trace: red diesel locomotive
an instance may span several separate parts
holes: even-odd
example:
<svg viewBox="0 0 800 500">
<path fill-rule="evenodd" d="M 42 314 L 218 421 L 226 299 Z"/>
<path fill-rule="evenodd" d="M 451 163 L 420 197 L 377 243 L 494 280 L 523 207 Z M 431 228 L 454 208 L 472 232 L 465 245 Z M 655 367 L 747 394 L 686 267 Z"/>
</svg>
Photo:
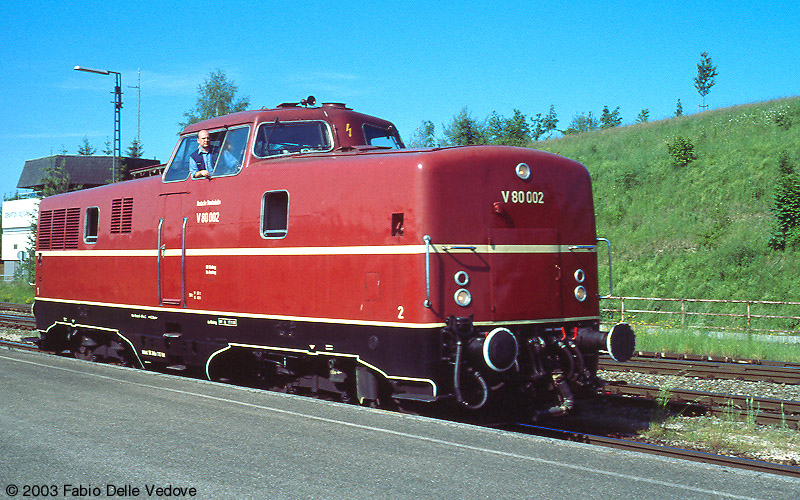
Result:
<svg viewBox="0 0 800 500">
<path fill-rule="evenodd" d="M 590 177 L 583 164 L 526 147 L 478 146 L 406 150 L 393 124 L 331 102 L 311 107 L 304 102 L 219 117 L 186 127 L 161 176 L 153 176 L 45 198 L 39 207 L 34 308 L 42 350 L 72 352 L 76 357 L 171 370 L 198 370 L 209 378 L 293 391 L 333 391 L 349 402 L 388 404 L 406 400 L 454 400 L 469 408 L 481 408 L 494 399 L 551 414 L 563 413 L 573 407 L 576 390 L 595 390 L 598 353 L 605 350 L 618 359 L 629 359 L 634 349 L 633 331 L 625 324 L 600 332 L 597 241 Z M 200 130 L 209 131 L 214 166 L 210 179 L 192 177 L 190 166 Z"/>
</svg>

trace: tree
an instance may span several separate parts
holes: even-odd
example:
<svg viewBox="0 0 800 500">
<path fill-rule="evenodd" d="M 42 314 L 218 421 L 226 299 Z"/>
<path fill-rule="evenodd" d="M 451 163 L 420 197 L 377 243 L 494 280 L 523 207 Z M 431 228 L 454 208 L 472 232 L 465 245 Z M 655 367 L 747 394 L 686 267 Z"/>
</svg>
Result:
<svg viewBox="0 0 800 500">
<path fill-rule="evenodd" d="M 531 117 L 534 127 L 531 133 L 533 140 L 538 140 L 547 133 L 549 139 L 551 132 L 556 130 L 558 119 L 553 105 L 551 105 L 548 114 L 543 118 L 539 112 L 535 117 Z"/>
<path fill-rule="evenodd" d="M 107 138 L 104 145 L 104 149 L 102 150 L 103 154 L 108 155 L 113 155 L 113 150 L 109 139 Z"/>
<path fill-rule="evenodd" d="M 675 117 L 679 117 L 683 115 L 683 110 L 682 106 L 681 101 L 682 100 L 678 99 L 676 108 Z"/>
<path fill-rule="evenodd" d="M 702 98 L 702 103 L 701 108 L 706 109 L 705 97 L 709 92 L 711 88 L 715 83 L 714 77 L 718 75 L 716 68 L 716 66 L 712 65 L 711 59 L 706 52 L 702 52 L 700 61 L 697 65 L 697 75 L 694 80 L 695 87 Z"/>
<path fill-rule="evenodd" d="M 619 111 L 619 106 L 613 111 L 609 111 L 608 106 L 604 106 L 601 114 L 600 121 L 600 128 L 605 129 L 615 127 L 620 125 L 622 121 Z"/>
<path fill-rule="evenodd" d="M 591 110 L 587 113 L 581 113 L 578 115 L 573 116 L 569 126 L 564 132 L 565 135 L 575 134 L 590 131 L 597 130 L 599 127 L 599 121 L 593 116 Z"/>
<path fill-rule="evenodd" d="M 92 147 L 89 142 L 88 137 L 84 137 L 82 145 L 78 149 L 78 155 L 89 156 L 94 155 L 96 151 L 96 148 Z"/>
<path fill-rule="evenodd" d="M 485 144 L 488 142 L 487 137 L 486 126 L 478 122 L 470 116 L 467 107 L 464 107 L 459 114 L 454 117 L 450 124 L 444 126 L 443 135 L 443 143 L 450 146 L 459 145 L 470 145 Z"/>
<path fill-rule="evenodd" d="M 435 126 L 432 121 L 424 120 L 418 129 L 414 133 L 408 147 L 417 148 L 436 147 L 435 130 Z"/>
<path fill-rule="evenodd" d="M 525 116 L 518 110 L 514 108 L 512 117 L 508 118 L 501 117 L 494 111 L 490 117 L 487 124 L 487 133 L 489 142 L 493 144 L 515 146 L 526 146 L 531 140 L 530 131 L 530 127 Z"/>
<path fill-rule="evenodd" d="M 180 123 L 181 127 L 214 117 L 245 110 L 250 105 L 249 96 L 245 96 L 235 100 L 238 88 L 233 81 L 229 81 L 222 70 L 218 69 L 211 72 L 210 76 L 202 85 L 198 86 L 198 93 L 197 102 L 194 109 L 183 114 L 187 121 Z"/>
<path fill-rule="evenodd" d="M 80 186 L 71 186 L 69 173 L 65 170 L 65 160 L 62 158 L 57 161 L 53 160 L 50 166 L 45 169 L 45 176 L 43 180 L 43 186 L 40 193 L 42 197 L 45 197 L 63 193 L 78 189 L 80 189 Z"/>
<path fill-rule="evenodd" d="M 138 139 L 133 139 L 126 153 L 127 157 L 134 158 L 142 158 L 144 150 L 142 146 Z"/>
<path fill-rule="evenodd" d="M 783 250 L 787 247 L 794 248 L 800 248 L 800 179 L 786 151 L 782 151 L 779 155 L 779 173 L 774 192 L 774 201 L 772 212 L 775 217 L 772 233 L 769 242 L 770 247 L 777 250 Z"/>
<path fill-rule="evenodd" d="M 695 160 L 697 159 L 693 144 L 690 139 L 682 136 L 677 136 L 671 141 L 666 141 L 668 154 L 672 157 L 674 166 L 685 167 Z"/>
<path fill-rule="evenodd" d="M 649 121 L 649 108 L 644 108 L 646 109 L 642 109 L 637 117 L 637 123 L 645 123 Z"/>
</svg>

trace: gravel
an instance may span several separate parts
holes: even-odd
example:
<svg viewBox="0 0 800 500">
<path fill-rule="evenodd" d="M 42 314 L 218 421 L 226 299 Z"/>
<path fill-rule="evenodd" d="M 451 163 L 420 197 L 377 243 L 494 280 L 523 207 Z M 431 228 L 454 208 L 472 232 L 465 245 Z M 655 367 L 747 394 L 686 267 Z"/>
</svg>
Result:
<svg viewBox="0 0 800 500">
<path fill-rule="evenodd" d="M 765 398 L 800 401 L 800 385 L 777 384 L 766 382 L 750 382 L 738 380 L 709 380 L 697 377 L 691 377 L 645 374 L 641 373 L 608 371 L 601 370 L 598 374 L 602 379 L 609 381 L 624 381 L 630 384 L 653 386 L 668 389 L 679 389 Z"/>
</svg>

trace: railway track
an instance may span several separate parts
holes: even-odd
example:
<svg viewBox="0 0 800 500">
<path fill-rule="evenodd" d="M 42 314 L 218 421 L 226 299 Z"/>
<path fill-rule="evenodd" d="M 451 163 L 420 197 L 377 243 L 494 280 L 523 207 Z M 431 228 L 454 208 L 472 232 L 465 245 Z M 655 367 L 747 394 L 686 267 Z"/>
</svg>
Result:
<svg viewBox="0 0 800 500">
<path fill-rule="evenodd" d="M 601 358 L 600 369 L 619 372 L 633 372 L 664 376 L 691 377 L 709 380 L 735 380 L 749 382 L 764 382 L 777 384 L 800 385 L 800 364 L 785 362 L 766 362 L 755 360 L 739 360 L 728 358 L 692 357 L 651 353 L 635 356 L 629 363 L 619 363 L 607 358 Z M 787 426 L 794 429 L 800 429 L 800 401 L 731 394 L 727 394 L 679 388 L 612 382 L 604 388 L 606 394 L 619 397 L 633 397 L 653 400 L 667 398 L 670 403 L 691 406 L 702 406 L 710 414 L 716 416 L 730 415 L 738 412 L 742 418 L 747 418 L 758 424 Z"/>
<path fill-rule="evenodd" d="M 720 379 L 726 379 L 796 385 L 800 384 L 800 363 L 778 362 L 762 362 L 758 360 L 738 360 L 727 358 L 708 358 L 691 359 L 674 357 L 674 358 L 638 355 L 626 363 L 617 362 L 608 357 L 601 358 L 599 369 L 611 371 L 624 371 L 676 376 L 697 377 L 711 380 Z"/>
<path fill-rule="evenodd" d="M 515 424 L 507 429 L 529 434 L 625 450 L 724 466 L 753 471 L 769 473 L 793 477 L 800 477 L 800 467 L 709 453 L 686 449 L 669 447 L 631 440 L 589 434 L 526 424 Z"/>
<path fill-rule="evenodd" d="M 800 467 L 719 455 L 684 449 L 656 445 L 637 441 L 544 427 L 521 423 L 502 427 L 520 432 L 608 447 L 659 455 L 800 478 Z M 800 403 L 732 395 L 672 390 L 669 399 L 677 404 L 698 405 L 719 410 L 732 405 L 745 409 L 759 408 L 755 422 L 774 425 L 783 423 L 800 429 Z M 610 359 L 602 359 L 600 368 L 606 370 L 644 370 L 648 373 L 655 373 L 712 378 L 712 374 L 728 373 L 721 366 L 744 364 L 740 363 L 680 359 L 668 360 L 654 356 L 639 356 L 631 362 L 615 365 Z M 800 365 L 747 363 L 747 367 L 756 366 L 762 370 L 731 370 L 730 378 L 774 382 L 794 375 L 795 384 L 800 384 L 798 377 Z M 612 383 L 605 387 L 605 394 L 612 397 L 639 398 L 651 400 L 663 397 L 663 391 L 656 387 Z M 35 330 L 35 322 L 32 315 L 26 313 L 29 306 L 0 303 L 0 322 L 24 330 Z M 0 346 L 39 351 L 34 343 L 24 341 L 0 340 Z M 708 370 L 701 368 L 705 363 L 711 363 Z M 794 374 L 790 372 L 783 374 L 784 370 L 795 370 Z M 659 372 L 658 363 L 663 367 Z"/>
<path fill-rule="evenodd" d="M 618 449 L 651 454 L 667 457 L 694 461 L 760 472 L 800 478 L 800 467 L 775 463 L 708 453 L 687 449 L 657 445 L 638 441 L 584 433 L 521 423 L 493 425 L 490 427 L 528 434 Z M 0 346 L 37 351 L 37 347 L 29 342 L 16 342 L 4 340 L 0 340 Z"/>
<path fill-rule="evenodd" d="M 31 312 L 31 305 L 27 304 L 19 304 L 0 302 L 0 325 L 23 330 L 34 330 L 36 326 L 34 318 Z"/>
<path fill-rule="evenodd" d="M 687 406 L 699 406 L 704 408 L 708 414 L 715 416 L 725 416 L 734 413 L 744 418 L 751 418 L 756 424 L 786 426 L 790 428 L 800 430 L 800 402 L 758 397 L 715 393 L 683 389 L 664 389 L 653 386 L 621 384 L 612 382 L 604 387 L 604 393 L 611 396 L 624 397 L 633 397 L 651 400 L 666 398 L 673 404 L 679 404 Z"/>
</svg>

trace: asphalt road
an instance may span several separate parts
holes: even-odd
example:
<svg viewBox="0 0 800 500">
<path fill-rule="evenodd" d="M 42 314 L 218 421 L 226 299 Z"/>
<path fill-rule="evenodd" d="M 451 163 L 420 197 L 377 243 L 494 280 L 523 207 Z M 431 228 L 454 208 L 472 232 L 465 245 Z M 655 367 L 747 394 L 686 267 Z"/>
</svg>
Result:
<svg viewBox="0 0 800 500">
<path fill-rule="evenodd" d="M 329 499 L 543 499 L 800 499 L 800 480 L 528 436 L 448 422 L 302 398 L 28 352 L 0 349 L 0 500 L 8 498 Z"/>
</svg>

